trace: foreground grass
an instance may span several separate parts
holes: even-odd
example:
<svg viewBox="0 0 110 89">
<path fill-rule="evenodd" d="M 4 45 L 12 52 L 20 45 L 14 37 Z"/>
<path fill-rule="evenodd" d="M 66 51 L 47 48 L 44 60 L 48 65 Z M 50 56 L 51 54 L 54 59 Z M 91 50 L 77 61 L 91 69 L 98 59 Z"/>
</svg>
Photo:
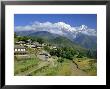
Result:
<svg viewBox="0 0 110 89">
<path fill-rule="evenodd" d="M 49 66 L 45 67 L 39 71 L 35 73 L 37 74 L 35 75 L 37 75 L 41 76 L 42 74 L 48 76 L 66 76 L 71 74 L 71 71 L 69 63 L 63 62 L 65 63 L 58 63 L 58 62 L 54 65 L 56 66 Z"/>
<path fill-rule="evenodd" d="M 20 58 L 20 60 L 16 58 L 15 57 L 14 66 L 14 72 L 15 76 L 17 74 L 19 74 L 28 70 L 28 69 L 33 67 L 37 65 L 39 61 L 37 60 L 39 59 L 37 59 L 33 57 L 34 58 L 22 58 L 24 59 Z"/>
<path fill-rule="evenodd" d="M 74 59 L 74 62 L 78 65 L 78 69 L 76 66 L 72 61 L 73 60 L 64 59 L 64 61 L 60 63 L 61 62 L 56 61 L 58 60 L 58 57 L 52 57 L 51 61 L 43 61 L 38 59 L 37 57 L 33 56 L 32 57 L 32 58 L 21 59 L 19 60 L 15 58 L 15 75 L 19 75 L 23 76 L 21 75 L 36 76 L 82 76 L 84 75 L 95 76 L 97 75 L 96 71 L 97 73 L 97 68 L 96 64 L 97 64 L 95 60 L 94 59 L 82 58 L 78 58 Z"/>
</svg>

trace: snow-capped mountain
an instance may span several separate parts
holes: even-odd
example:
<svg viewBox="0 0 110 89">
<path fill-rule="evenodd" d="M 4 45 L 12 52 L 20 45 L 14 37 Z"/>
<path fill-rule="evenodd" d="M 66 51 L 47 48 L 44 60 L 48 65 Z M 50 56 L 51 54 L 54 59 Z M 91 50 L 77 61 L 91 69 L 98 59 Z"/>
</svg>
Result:
<svg viewBox="0 0 110 89">
<path fill-rule="evenodd" d="M 34 22 L 34 23 L 29 25 L 23 26 L 16 26 L 15 28 L 15 32 L 25 31 L 26 32 L 27 31 L 32 33 L 40 31 L 46 31 L 54 34 L 58 34 L 59 35 L 68 37 L 70 39 L 75 39 L 76 37 L 79 33 L 92 36 L 96 36 L 96 32 L 97 33 L 95 29 L 88 28 L 87 26 L 83 25 L 82 25 L 78 27 L 73 27 L 68 24 L 67 24 L 63 22 L 59 22 L 55 23 L 47 22 L 42 23 L 38 22 Z"/>
<path fill-rule="evenodd" d="M 97 31 L 94 29 L 90 28 L 85 25 L 82 25 L 77 27 L 73 27 L 68 24 L 67 24 L 63 22 L 59 22 L 55 23 L 47 22 L 42 23 L 38 22 L 34 22 L 34 23 L 24 26 L 17 26 L 15 27 L 15 31 L 18 35 L 27 36 L 36 36 L 34 35 L 40 36 L 38 35 L 42 36 L 41 35 L 43 36 L 43 34 L 47 36 L 45 37 L 49 37 L 47 38 L 52 37 L 61 36 L 66 37 L 72 41 L 73 41 L 83 46 L 84 47 L 89 48 L 93 47 L 91 46 L 92 44 L 90 43 L 94 43 L 94 45 L 96 45 Z M 47 33 L 48 31 L 48 35 Z"/>
</svg>

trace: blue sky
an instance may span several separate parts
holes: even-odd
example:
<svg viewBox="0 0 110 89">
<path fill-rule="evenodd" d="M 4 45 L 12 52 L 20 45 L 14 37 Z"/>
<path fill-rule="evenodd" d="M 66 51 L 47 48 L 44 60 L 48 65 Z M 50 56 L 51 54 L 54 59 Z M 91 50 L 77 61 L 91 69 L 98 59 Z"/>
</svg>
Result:
<svg viewBox="0 0 110 89">
<path fill-rule="evenodd" d="M 15 14 L 14 17 L 14 25 L 17 26 L 22 26 L 30 24 L 36 21 L 41 22 L 41 23 L 44 22 L 50 22 L 54 23 L 59 22 L 65 22 L 65 23 L 75 27 L 82 25 L 86 25 L 90 28 L 95 29 L 97 28 L 97 15 L 95 14 Z"/>
</svg>

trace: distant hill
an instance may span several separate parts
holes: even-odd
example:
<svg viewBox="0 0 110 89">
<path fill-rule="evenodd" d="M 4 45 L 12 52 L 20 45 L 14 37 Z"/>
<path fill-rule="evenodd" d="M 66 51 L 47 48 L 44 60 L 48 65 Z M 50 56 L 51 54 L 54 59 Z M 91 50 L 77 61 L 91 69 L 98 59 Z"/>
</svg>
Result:
<svg viewBox="0 0 110 89">
<path fill-rule="evenodd" d="M 78 44 L 72 42 L 72 41 L 65 37 L 60 36 L 58 37 L 54 38 L 56 39 L 52 39 L 51 38 L 50 43 L 54 44 L 58 46 L 62 46 L 63 48 L 63 46 L 72 47 Z"/>
<path fill-rule="evenodd" d="M 59 36 L 60 35 L 50 33 L 46 31 L 37 31 L 39 32 L 32 33 L 26 36 L 30 36 L 34 37 L 43 38 L 49 40 L 49 39 L 53 39 Z"/>
<path fill-rule="evenodd" d="M 77 35 L 77 36 L 74 40 L 74 42 L 78 44 L 83 47 L 90 49 L 96 49 L 97 45 L 97 40 L 96 36 L 90 36 L 82 34 L 81 34 Z"/>
<path fill-rule="evenodd" d="M 28 35 L 36 32 L 33 31 L 15 31 L 17 35 L 22 36 L 28 36 Z"/>
<path fill-rule="evenodd" d="M 78 33 L 74 39 L 70 38 L 69 34 L 68 36 L 63 36 L 53 33 L 51 33 L 47 31 L 36 31 L 38 32 L 34 31 L 20 31 L 15 33 L 17 33 L 17 35 L 23 36 L 27 36 L 35 38 L 33 39 L 39 38 L 43 38 L 44 40 L 53 44 L 53 43 L 57 45 L 59 44 L 61 46 L 65 46 L 63 45 L 69 46 L 78 45 L 76 46 L 81 46 L 83 48 L 92 49 L 96 49 L 97 45 L 97 37 L 95 36 L 87 35 L 79 33 Z"/>
<path fill-rule="evenodd" d="M 46 31 L 38 31 L 40 32 L 36 32 L 28 35 L 28 36 L 36 38 L 41 38 L 45 40 L 49 43 L 57 46 L 66 47 L 64 46 L 69 47 L 80 47 L 81 49 L 80 45 L 77 44 L 66 37 L 65 37 L 55 34 L 50 33 Z"/>
</svg>

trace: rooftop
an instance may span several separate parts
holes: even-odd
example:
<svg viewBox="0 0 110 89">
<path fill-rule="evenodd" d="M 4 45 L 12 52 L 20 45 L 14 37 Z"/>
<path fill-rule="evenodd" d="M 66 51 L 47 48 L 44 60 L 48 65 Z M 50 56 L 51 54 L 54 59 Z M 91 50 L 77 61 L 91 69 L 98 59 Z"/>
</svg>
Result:
<svg viewBox="0 0 110 89">
<path fill-rule="evenodd" d="M 16 48 L 25 49 L 25 47 L 24 46 L 16 45 L 13 47 Z"/>
<path fill-rule="evenodd" d="M 13 53 L 23 53 L 27 54 L 29 52 L 25 51 L 16 51 Z"/>
</svg>

